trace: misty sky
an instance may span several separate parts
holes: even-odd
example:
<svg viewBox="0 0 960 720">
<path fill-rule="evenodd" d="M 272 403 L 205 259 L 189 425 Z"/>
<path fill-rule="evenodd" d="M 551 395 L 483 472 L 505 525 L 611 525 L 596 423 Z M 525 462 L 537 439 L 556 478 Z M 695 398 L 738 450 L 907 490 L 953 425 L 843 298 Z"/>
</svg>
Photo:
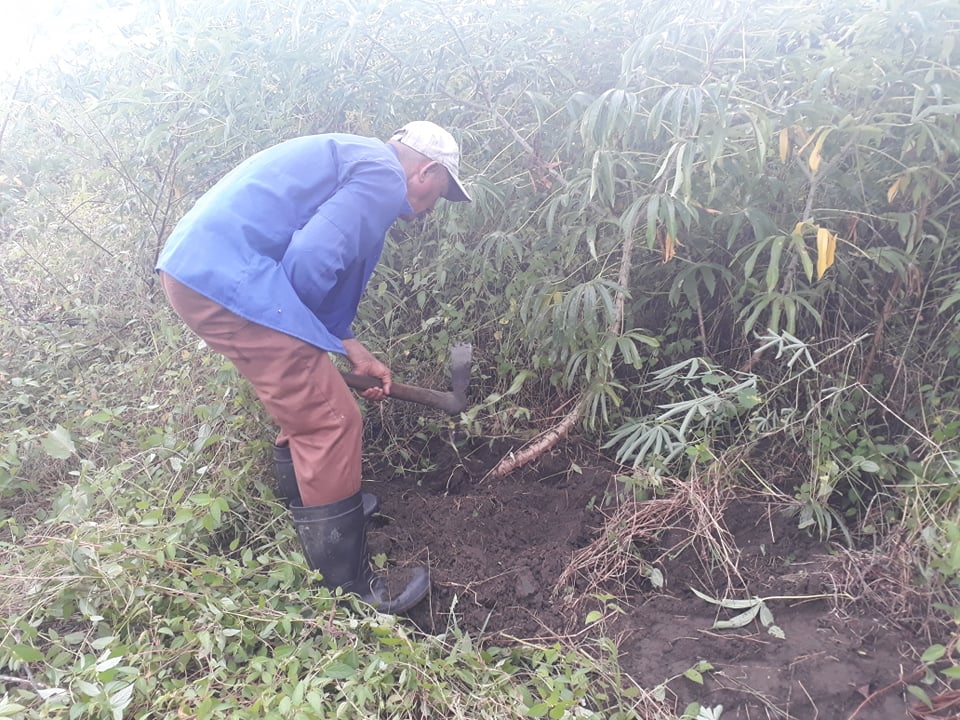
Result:
<svg viewBox="0 0 960 720">
<path fill-rule="evenodd" d="M 0 75 L 9 78 L 24 70 L 35 66 L 60 53 L 64 47 L 79 39 L 105 47 L 123 38 L 116 29 L 124 15 L 133 11 L 133 3 L 109 8 L 104 0 L 31 0 L 25 3 L 20 0 L 0 0 L 0 14 L 3 18 L 0 28 Z"/>
</svg>

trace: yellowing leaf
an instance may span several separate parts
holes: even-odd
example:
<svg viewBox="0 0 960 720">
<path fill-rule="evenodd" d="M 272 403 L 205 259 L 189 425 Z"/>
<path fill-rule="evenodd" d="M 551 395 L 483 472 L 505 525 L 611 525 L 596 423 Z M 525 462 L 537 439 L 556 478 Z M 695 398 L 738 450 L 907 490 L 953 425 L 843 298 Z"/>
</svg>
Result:
<svg viewBox="0 0 960 720">
<path fill-rule="evenodd" d="M 893 201 L 896 197 L 899 192 L 902 179 L 900 176 L 889 188 L 887 194 L 887 199 L 888 203 Z"/>
<path fill-rule="evenodd" d="M 676 246 L 680 244 L 679 241 L 668 233 L 665 233 L 663 237 L 662 246 L 662 250 L 663 264 L 668 262 L 676 255 Z"/>
<path fill-rule="evenodd" d="M 815 173 L 817 172 L 820 166 L 822 158 L 822 152 L 824 143 L 831 130 L 830 128 L 826 128 L 818 133 L 816 141 L 812 150 L 808 161 L 811 171 Z"/>
<path fill-rule="evenodd" d="M 823 228 L 819 228 L 817 232 L 817 276 L 818 280 L 822 278 L 823 274 L 827 268 L 826 261 L 828 239 L 829 231 Z"/>
<path fill-rule="evenodd" d="M 812 172 L 816 173 L 818 171 L 821 161 L 820 147 L 818 143 L 814 148 L 809 158 L 809 166 Z"/>
<path fill-rule="evenodd" d="M 817 249 L 818 253 L 817 262 L 817 276 L 818 280 L 822 278 L 827 269 L 834 264 L 837 236 L 825 228 L 818 227 L 817 232 Z"/>
<path fill-rule="evenodd" d="M 789 157 L 789 145 L 790 147 L 789 129 L 785 127 L 781 129 L 779 136 L 779 149 L 781 162 L 786 163 Z"/>
</svg>

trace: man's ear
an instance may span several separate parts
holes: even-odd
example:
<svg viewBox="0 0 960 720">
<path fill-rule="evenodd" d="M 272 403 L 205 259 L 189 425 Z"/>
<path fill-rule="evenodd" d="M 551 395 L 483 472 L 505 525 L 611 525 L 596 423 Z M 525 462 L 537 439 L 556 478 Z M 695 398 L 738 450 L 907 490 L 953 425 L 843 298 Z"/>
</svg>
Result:
<svg viewBox="0 0 960 720">
<path fill-rule="evenodd" d="M 424 177 L 436 174 L 438 171 L 443 169 L 443 167 L 439 162 L 435 161 L 431 161 L 421 169 L 421 171 Z"/>
</svg>

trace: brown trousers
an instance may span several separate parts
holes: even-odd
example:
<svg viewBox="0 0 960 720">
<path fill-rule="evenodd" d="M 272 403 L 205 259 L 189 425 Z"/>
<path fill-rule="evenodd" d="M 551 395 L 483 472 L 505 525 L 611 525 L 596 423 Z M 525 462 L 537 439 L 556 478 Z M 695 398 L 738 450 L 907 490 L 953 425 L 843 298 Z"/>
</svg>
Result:
<svg viewBox="0 0 960 720">
<path fill-rule="evenodd" d="M 285 334 L 245 320 L 162 272 L 161 282 L 170 303 L 186 324 L 214 350 L 225 356 L 252 385 L 267 411 L 280 427 L 277 444 L 289 444 L 303 505 L 312 506 L 339 501 L 360 491 L 362 420 L 358 405 L 327 352 Z"/>
</svg>

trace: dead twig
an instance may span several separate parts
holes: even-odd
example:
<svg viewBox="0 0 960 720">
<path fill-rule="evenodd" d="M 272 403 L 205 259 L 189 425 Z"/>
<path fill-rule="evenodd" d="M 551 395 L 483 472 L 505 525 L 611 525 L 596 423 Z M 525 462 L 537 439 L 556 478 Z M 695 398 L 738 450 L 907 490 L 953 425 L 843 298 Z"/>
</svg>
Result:
<svg viewBox="0 0 960 720">
<path fill-rule="evenodd" d="M 3 674 L 0 674 L 0 682 L 14 683 L 28 686 L 35 692 L 52 689 L 47 686 L 35 682 L 32 676 L 25 678 Z"/>
<path fill-rule="evenodd" d="M 555 425 L 538 435 L 536 439 L 516 453 L 512 452 L 500 460 L 497 465 L 482 479 L 504 477 L 518 468 L 535 459 L 555 446 L 561 439 L 565 437 L 576 424 L 580 417 L 586 402 L 586 396 L 582 396 L 570 411 Z"/>
<path fill-rule="evenodd" d="M 848 716 L 847 720 L 854 720 L 865 708 L 878 699 L 889 692 L 896 689 L 901 686 L 921 678 L 926 670 L 926 665 L 906 676 L 902 676 L 892 683 L 879 689 L 868 695 L 864 701 Z"/>
</svg>

